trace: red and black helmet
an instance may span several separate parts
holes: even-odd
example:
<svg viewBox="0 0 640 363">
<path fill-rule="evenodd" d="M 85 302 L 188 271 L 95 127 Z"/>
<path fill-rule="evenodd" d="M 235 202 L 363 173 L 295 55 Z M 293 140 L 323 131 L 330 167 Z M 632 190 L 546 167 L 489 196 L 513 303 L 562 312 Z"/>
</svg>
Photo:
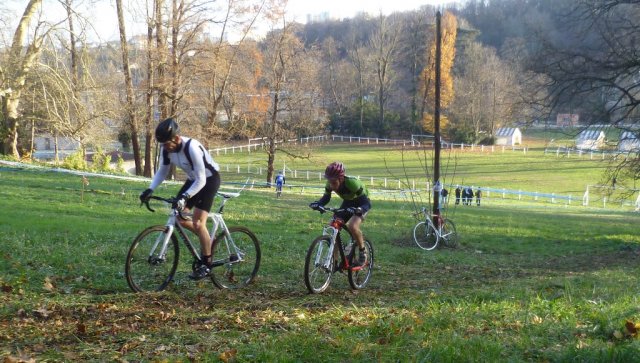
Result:
<svg viewBox="0 0 640 363">
<path fill-rule="evenodd" d="M 345 168 L 342 162 L 333 162 L 326 167 L 324 176 L 328 179 L 334 179 L 345 176 Z"/>
</svg>

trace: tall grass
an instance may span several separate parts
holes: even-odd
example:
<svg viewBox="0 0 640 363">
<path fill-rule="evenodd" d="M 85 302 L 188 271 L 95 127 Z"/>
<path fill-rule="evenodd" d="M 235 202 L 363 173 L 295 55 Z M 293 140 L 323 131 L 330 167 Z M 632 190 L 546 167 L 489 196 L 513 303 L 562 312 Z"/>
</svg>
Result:
<svg viewBox="0 0 640 363">
<path fill-rule="evenodd" d="M 634 331 L 624 325 L 640 323 L 639 286 L 639 214 L 618 211 L 531 205 L 516 207 L 501 205 L 461 207 L 450 210 L 462 237 L 460 248 L 423 252 L 412 243 L 413 206 L 405 200 L 376 200 L 363 228 L 377 250 L 376 268 L 369 286 L 362 291 L 350 292 L 345 275 L 336 275 L 330 289 L 323 295 L 307 295 L 302 278 L 305 251 L 328 218 L 305 207 L 316 195 L 287 192 L 277 200 L 271 190 L 245 190 L 228 204 L 224 214 L 229 225 L 245 225 L 254 230 L 262 243 L 263 259 L 257 282 L 242 291 L 219 291 L 210 282 L 181 283 L 162 293 L 136 294 L 129 292 L 123 274 L 125 254 L 134 236 L 146 226 L 164 223 L 166 209 L 159 207 L 156 214 L 139 207 L 137 196 L 145 184 L 94 177 L 83 190 L 81 177 L 56 173 L 0 168 L 0 272 L 0 355 L 56 361 L 115 360 L 140 361 L 374 361 L 639 361 L 640 347 Z M 179 186 L 166 184 L 156 194 L 172 195 Z M 182 269 L 190 264 L 183 253 Z"/>
</svg>

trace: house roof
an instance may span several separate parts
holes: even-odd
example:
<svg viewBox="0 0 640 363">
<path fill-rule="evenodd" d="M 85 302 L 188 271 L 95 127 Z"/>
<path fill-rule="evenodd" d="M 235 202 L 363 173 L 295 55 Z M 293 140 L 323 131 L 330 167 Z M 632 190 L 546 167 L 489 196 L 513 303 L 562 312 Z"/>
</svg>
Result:
<svg viewBox="0 0 640 363">
<path fill-rule="evenodd" d="M 505 137 L 512 136 L 517 130 L 519 133 L 519 129 L 517 128 L 510 128 L 504 127 L 498 129 L 495 134 L 496 137 Z"/>
<path fill-rule="evenodd" d="M 603 131 L 601 130 L 584 130 L 578 135 L 578 139 L 587 140 L 596 140 L 602 138 L 605 136 Z"/>
</svg>

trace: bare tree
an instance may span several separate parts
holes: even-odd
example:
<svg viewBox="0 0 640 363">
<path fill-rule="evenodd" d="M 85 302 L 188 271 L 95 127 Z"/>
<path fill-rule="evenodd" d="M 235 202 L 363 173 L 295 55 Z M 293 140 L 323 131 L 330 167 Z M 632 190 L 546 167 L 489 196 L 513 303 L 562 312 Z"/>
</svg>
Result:
<svg viewBox="0 0 640 363">
<path fill-rule="evenodd" d="M 3 140 L 3 153 L 12 155 L 16 158 L 20 157 L 18 146 L 18 135 L 20 123 L 20 112 L 19 108 L 23 91 L 25 90 L 27 78 L 36 64 L 41 51 L 41 47 L 46 37 L 54 26 L 41 21 L 34 25 L 31 35 L 29 27 L 43 0 L 29 0 L 13 36 L 12 43 L 0 68 L 0 102 L 2 106 L 3 126 L 3 134 L 6 135 Z"/>
<path fill-rule="evenodd" d="M 459 71 L 455 75 L 454 83 L 457 90 L 455 98 L 451 107 L 452 121 L 459 129 L 469 128 L 473 135 L 473 140 L 463 140 L 476 142 L 481 141 L 481 134 L 492 136 L 497 127 L 510 125 L 514 121 L 516 100 L 513 96 L 521 93 L 521 87 L 516 78 L 515 72 L 508 63 L 502 61 L 498 56 L 493 48 L 484 47 L 475 41 L 465 47 L 464 56 L 459 63 Z"/>
<path fill-rule="evenodd" d="M 395 79 L 394 71 L 392 66 L 397 54 L 399 47 L 399 37 L 401 29 L 400 24 L 395 16 L 386 17 L 381 14 L 378 16 L 377 28 L 371 37 L 370 43 L 374 56 L 374 68 L 376 73 L 378 109 L 379 116 L 377 128 L 378 137 L 386 135 L 385 126 L 385 107 Z"/>
<path fill-rule="evenodd" d="M 571 4 L 568 12 L 563 13 L 557 32 L 545 33 L 537 33 L 541 46 L 540 50 L 532 61 L 533 69 L 548 76 L 548 82 L 542 85 L 550 90 L 549 97 L 545 100 L 548 106 L 556 110 L 569 106 L 577 113 L 582 111 L 581 121 L 600 124 L 607 123 L 619 129 L 637 134 L 640 121 L 640 59 L 638 55 L 640 48 L 640 0 L 587 0 Z M 636 153 L 620 159 L 618 166 L 611 174 L 611 179 L 620 172 L 633 180 L 640 180 L 640 154 Z"/>
<path fill-rule="evenodd" d="M 359 115 L 358 131 L 357 134 L 362 135 L 364 131 L 364 107 L 366 97 L 368 94 L 371 81 L 369 75 L 374 72 L 369 72 L 370 68 L 369 57 L 369 49 L 364 43 L 364 39 L 359 38 L 355 31 L 349 35 L 347 48 L 348 58 L 355 70 L 354 74 L 357 91 L 357 103 Z"/>
<path fill-rule="evenodd" d="M 254 4 L 244 2 L 236 0 L 227 0 L 224 15 L 220 21 L 220 32 L 215 42 L 208 44 L 204 51 L 201 76 L 208 81 L 205 86 L 207 90 L 204 104 L 206 109 L 207 125 L 211 132 L 215 130 L 217 116 L 228 89 L 232 85 L 231 82 L 238 57 L 243 48 L 243 44 L 253 29 L 255 24 L 262 12 L 266 0 L 261 0 Z M 227 39 L 230 32 L 238 33 L 239 39 L 232 45 Z M 227 114 L 227 120 L 233 120 L 233 114 Z"/>
<path fill-rule="evenodd" d="M 125 80 L 126 103 L 125 106 L 126 111 L 131 135 L 135 166 L 135 171 L 136 175 L 141 175 L 142 171 L 139 138 L 139 127 L 137 117 L 135 110 L 135 96 L 129 61 L 129 50 L 122 4 L 122 0 L 116 0 L 116 7 L 118 19 L 123 72 Z"/>
<path fill-rule="evenodd" d="M 319 90 L 315 82 L 309 82 L 308 79 L 316 79 L 319 64 L 313 60 L 319 56 L 307 53 L 301 40 L 295 36 L 294 31 L 295 24 L 287 23 L 283 15 L 281 17 L 283 28 L 269 32 L 265 40 L 264 61 L 264 67 L 265 71 L 263 81 L 268 89 L 271 100 L 263 133 L 267 142 L 268 163 L 267 168 L 267 182 L 271 182 L 274 171 L 274 165 L 276 153 L 279 149 L 278 142 L 303 134 L 307 135 L 310 130 L 316 130 L 323 126 L 324 115 L 318 112 L 316 102 L 319 98 Z"/>
</svg>

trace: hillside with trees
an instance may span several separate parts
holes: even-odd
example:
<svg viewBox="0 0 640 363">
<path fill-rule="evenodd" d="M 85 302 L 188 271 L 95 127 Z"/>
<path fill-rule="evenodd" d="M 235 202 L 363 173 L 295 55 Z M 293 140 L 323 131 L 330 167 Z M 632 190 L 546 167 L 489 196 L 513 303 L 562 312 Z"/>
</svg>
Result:
<svg viewBox="0 0 640 363">
<path fill-rule="evenodd" d="M 154 156 L 153 129 L 158 119 L 178 117 L 185 133 L 212 144 L 257 137 L 268 140 L 270 159 L 278 149 L 276 141 L 330 132 L 358 136 L 401 137 L 432 132 L 435 13 L 433 6 L 387 15 L 361 14 L 353 18 L 324 20 L 302 24 L 288 21 L 286 1 L 224 1 L 215 5 L 203 0 L 160 0 L 150 3 L 117 1 L 119 42 L 88 42 L 92 25 L 71 0 L 63 2 L 65 18 L 44 21 L 41 0 L 30 0 L 16 29 L 0 22 L 3 38 L 0 56 L 1 152 L 18 158 L 32 153 L 35 134 L 78 141 L 82 150 L 103 146 L 119 139 L 127 142 L 136 159 L 136 173 L 151 176 Z M 605 123 L 633 130 L 638 121 L 638 41 L 640 1 L 500 0 L 471 0 L 444 8 L 442 119 L 442 135 L 453 142 L 491 143 L 498 127 L 554 120 L 557 113 L 579 114 L 584 123 Z M 147 34 L 130 34 L 124 17 L 144 17 Z M 255 36 L 256 23 L 268 24 L 268 32 Z"/>
</svg>

